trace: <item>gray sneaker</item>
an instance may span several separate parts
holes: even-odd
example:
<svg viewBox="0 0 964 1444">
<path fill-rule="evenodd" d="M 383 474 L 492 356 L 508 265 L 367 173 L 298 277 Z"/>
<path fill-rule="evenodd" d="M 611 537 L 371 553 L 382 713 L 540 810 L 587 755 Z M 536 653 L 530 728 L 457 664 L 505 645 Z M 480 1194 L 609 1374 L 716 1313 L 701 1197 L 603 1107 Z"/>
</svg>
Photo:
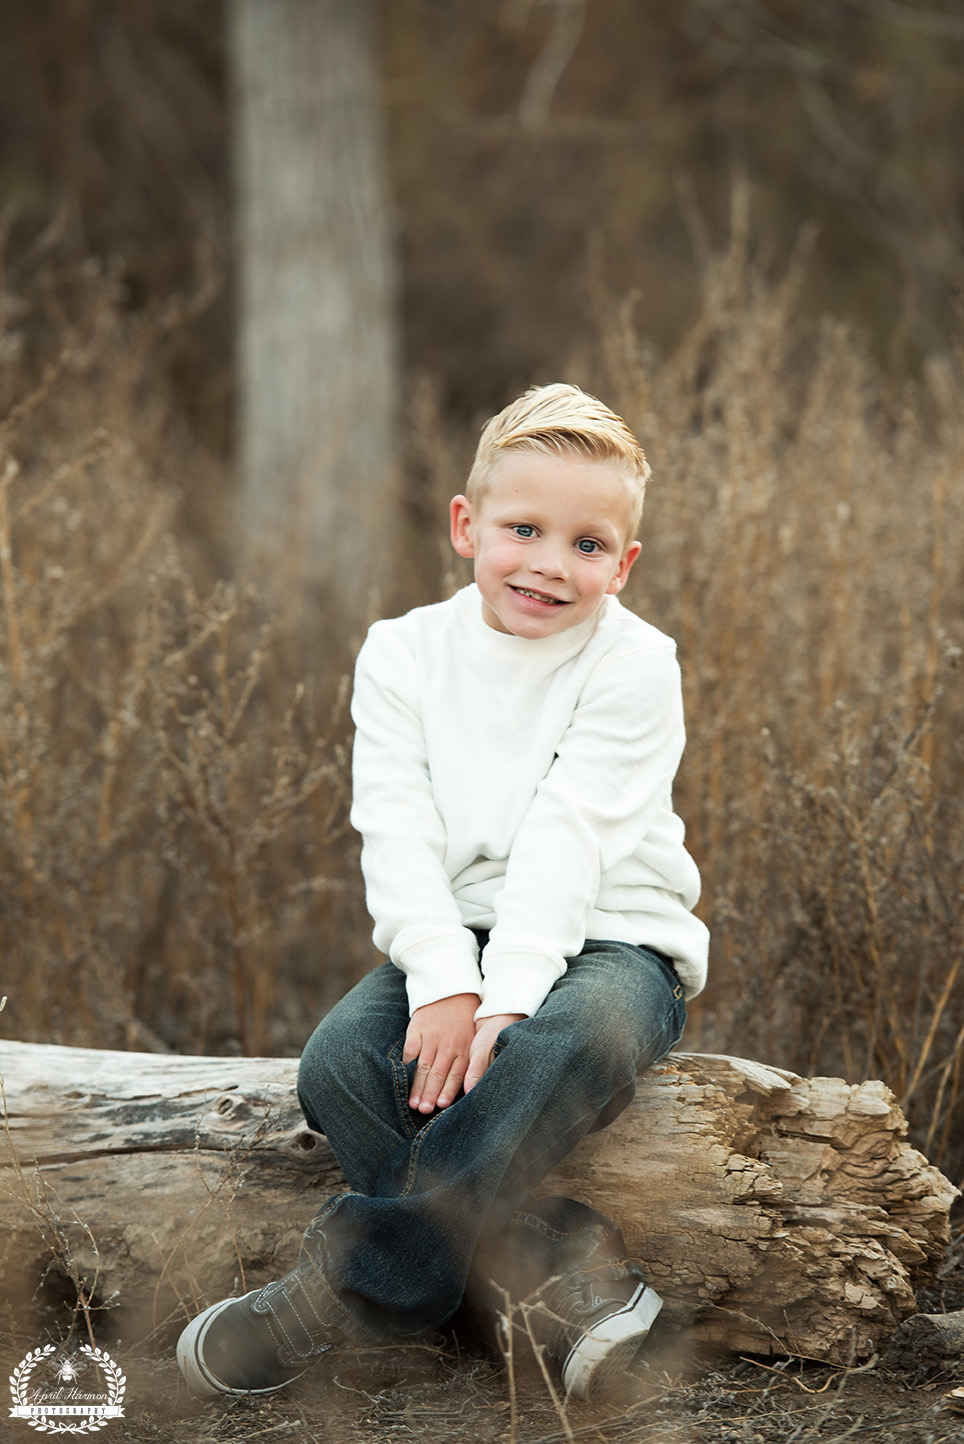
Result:
<svg viewBox="0 0 964 1444">
<path fill-rule="evenodd" d="M 213 1397 L 273 1393 L 303 1375 L 338 1340 L 325 1304 L 327 1290 L 310 1262 L 304 1262 L 284 1278 L 240 1298 L 222 1300 L 203 1311 L 183 1331 L 177 1343 L 178 1364 L 189 1390 L 199 1396 Z"/>
<path fill-rule="evenodd" d="M 564 1198 L 549 1198 L 537 1202 L 520 1223 L 520 1216 L 480 1250 L 472 1283 L 472 1306 L 482 1332 L 504 1350 L 504 1323 L 492 1325 L 505 1311 L 505 1291 L 516 1301 L 513 1307 L 513 1345 L 518 1344 L 524 1356 L 527 1338 L 557 1365 L 567 1397 L 598 1402 L 615 1388 L 639 1353 L 663 1304 L 658 1294 L 646 1284 L 641 1265 L 628 1257 L 621 1229 L 592 1209 Z M 546 1261 L 553 1272 L 537 1277 Z"/>
<path fill-rule="evenodd" d="M 613 1390 L 637 1357 L 662 1306 L 662 1299 L 645 1281 L 641 1268 L 633 1259 L 611 1259 L 550 1281 L 543 1289 L 533 1318 L 545 1310 L 546 1350 L 559 1367 L 567 1397 L 598 1402 Z"/>
</svg>

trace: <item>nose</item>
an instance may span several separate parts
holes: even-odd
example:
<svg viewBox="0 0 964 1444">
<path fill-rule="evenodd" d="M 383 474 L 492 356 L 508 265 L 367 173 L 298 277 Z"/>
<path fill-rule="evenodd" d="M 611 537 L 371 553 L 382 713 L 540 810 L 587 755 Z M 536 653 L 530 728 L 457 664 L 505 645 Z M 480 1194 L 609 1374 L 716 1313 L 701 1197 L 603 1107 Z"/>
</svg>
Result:
<svg viewBox="0 0 964 1444">
<path fill-rule="evenodd" d="M 530 570 L 543 577 L 564 580 L 568 577 L 567 553 L 564 545 L 544 536 L 540 541 L 538 547 L 529 552 Z"/>
</svg>

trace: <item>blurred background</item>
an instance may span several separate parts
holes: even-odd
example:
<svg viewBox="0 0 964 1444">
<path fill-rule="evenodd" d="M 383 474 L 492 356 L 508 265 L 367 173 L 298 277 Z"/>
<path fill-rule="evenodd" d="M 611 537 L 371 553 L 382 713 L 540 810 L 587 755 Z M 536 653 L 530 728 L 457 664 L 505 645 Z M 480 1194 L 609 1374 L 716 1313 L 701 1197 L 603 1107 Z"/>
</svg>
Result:
<svg viewBox="0 0 964 1444">
<path fill-rule="evenodd" d="M 964 209 L 964 13 L 954 0 L 234 0 L 5 0 L 0 43 L 0 979 L 7 1036 L 108 1047 L 297 1054 L 314 1020 L 374 961 L 348 813 L 349 668 L 368 620 L 440 597 L 467 579 L 446 547 L 444 504 L 462 486 L 482 421 L 530 383 L 568 379 L 598 393 L 637 429 L 655 471 L 629 602 L 680 642 L 690 742 L 677 788 L 713 937 L 711 985 L 693 1008 L 687 1047 L 744 1054 L 805 1072 L 884 1077 L 903 1100 L 917 1142 L 959 1182 L 964 1171 L 964 686 L 964 420 L 961 339 Z"/>
</svg>

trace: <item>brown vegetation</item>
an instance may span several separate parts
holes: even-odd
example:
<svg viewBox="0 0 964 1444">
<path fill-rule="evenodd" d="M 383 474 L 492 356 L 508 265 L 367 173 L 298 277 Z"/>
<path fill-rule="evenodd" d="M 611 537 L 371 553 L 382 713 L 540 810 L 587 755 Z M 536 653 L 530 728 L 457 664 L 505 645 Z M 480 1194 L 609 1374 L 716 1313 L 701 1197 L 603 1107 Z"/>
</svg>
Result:
<svg viewBox="0 0 964 1444">
<path fill-rule="evenodd" d="M 586 326 L 586 241 L 602 252 L 615 292 L 641 285 L 647 300 L 646 334 L 668 349 L 696 316 L 700 265 L 725 228 L 731 178 L 745 172 L 758 188 L 758 214 L 773 249 L 787 251 L 801 225 L 814 219 L 821 229 L 806 284 L 807 311 L 829 311 L 865 328 L 879 352 L 914 361 L 947 344 L 964 251 L 964 183 L 959 158 L 964 112 L 964 20 L 953 0 L 679 0 L 671 5 L 628 0 L 379 0 L 383 104 L 400 255 L 405 364 L 438 375 L 447 406 L 465 417 L 496 408 L 534 379 L 552 379 Z M 55 212 L 61 233 L 120 266 L 134 306 L 189 284 L 198 233 L 208 237 L 229 266 L 234 253 L 227 153 L 232 126 L 223 6 L 188 0 L 33 0 L 9 7 L 0 41 L 0 203 L 18 206 L 13 252 L 47 229 Z M 167 356 L 180 402 L 210 442 L 227 444 L 232 383 L 223 364 L 235 323 L 231 287 Z"/>
<path fill-rule="evenodd" d="M 645 343 L 645 316 L 599 290 L 599 347 L 568 372 L 621 407 L 642 436 L 656 468 L 631 603 L 679 639 L 686 680 L 690 741 L 677 796 L 705 882 L 702 911 L 714 934 L 712 986 L 693 1014 L 688 1045 L 762 1057 L 802 1072 L 884 1077 L 902 1100 L 918 1143 L 957 1181 L 964 1167 L 964 1079 L 961 1075 L 964 690 L 961 685 L 964 416 L 959 360 L 935 356 L 920 383 L 899 383 L 877 370 L 841 324 L 808 322 L 795 303 L 805 258 L 771 279 L 752 257 L 744 195 L 736 195 L 730 248 L 706 266 L 701 318 L 666 360 Z M 312 1021 L 371 959 L 354 844 L 347 828 L 346 680 L 352 644 L 327 611 L 306 634 L 287 619 L 284 580 L 258 571 L 219 581 L 218 527 L 227 496 L 223 471 L 170 409 L 159 377 L 166 344 L 193 303 L 125 316 L 110 277 L 46 263 L 8 298 L 2 374 L 0 713 L 3 827 L 0 927 L 9 1033 L 38 1040 L 205 1051 L 297 1052 Z M 413 537 L 391 606 L 420 603 L 453 583 L 441 545 L 441 503 L 459 484 L 472 435 L 442 422 L 425 382 L 412 394 L 406 467 Z"/>
<path fill-rule="evenodd" d="M 279 589 L 252 574 L 231 584 L 213 579 L 189 523 L 218 502 L 219 470 L 172 414 L 156 371 L 166 332 L 191 310 L 175 306 L 133 323 L 121 317 L 111 279 L 70 267 L 43 272 L 22 302 L 24 324 L 41 349 L 34 360 L 9 332 L 3 386 L 9 411 L 0 436 L 0 567 L 3 587 L 2 760 L 3 776 L 2 929 L 10 1030 L 71 1042 L 254 1051 L 291 1047 L 304 1028 L 305 988 L 312 1015 L 340 991 L 360 950 L 356 929 L 331 926 L 348 861 L 325 865 L 325 850 L 345 830 L 345 651 L 319 628 L 310 669 L 292 628 L 286 633 Z M 182 540 L 175 540 L 171 482 L 195 495 L 177 518 Z M 283 970 L 292 993 L 287 1004 L 274 998 L 274 979 Z M 267 1032 L 276 1004 L 289 1025 Z"/>
<path fill-rule="evenodd" d="M 687 0 L 683 3 L 382 0 L 382 89 L 401 268 L 406 433 L 399 472 L 409 507 L 396 575 L 373 578 L 373 614 L 430 600 L 462 581 L 443 536 L 443 505 L 462 482 L 480 417 L 531 381 L 567 377 L 598 390 L 637 426 L 655 465 L 642 556 L 628 601 L 680 640 L 691 738 L 676 796 L 705 879 L 701 911 L 713 930 L 711 986 L 694 1007 L 685 1046 L 760 1057 L 802 1072 L 884 1077 L 902 1100 L 915 1140 L 958 1183 L 964 1182 L 964 753 L 964 404 L 960 333 L 962 20 L 944 0 Z M 184 0 L 36 0 L 9 10 L 0 50 L 0 990 L 4 1035 L 92 1046 L 297 1054 L 312 1023 L 372 959 L 348 806 L 346 684 L 357 639 L 326 604 L 306 629 L 295 621 L 287 578 L 267 572 L 256 551 L 236 570 L 230 527 L 234 304 L 223 8 Z M 715 1441 L 958 1439 L 940 1400 L 961 1364 L 900 1372 L 734 1363 L 698 1378 L 656 1335 L 624 1410 L 560 1413 L 541 1378 L 515 1377 L 457 1337 L 340 1362 L 279 1399 L 224 1408 L 184 1399 L 166 1337 L 115 1338 L 110 1311 L 97 1332 L 130 1371 L 129 1444 L 247 1438 L 436 1439 Z M 50 1217 L 49 1274 L 24 1318 L 4 1287 L 2 1319 L 11 1365 L 40 1339 L 85 1331 L 91 1288 Z M 959 1230 L 940 1287 L 919 1303 L 934 1314 L 964 1305 Z M 753 241 L 746 192 L 732 182 L 745 173 L 755 184 Z"/>
</svg>

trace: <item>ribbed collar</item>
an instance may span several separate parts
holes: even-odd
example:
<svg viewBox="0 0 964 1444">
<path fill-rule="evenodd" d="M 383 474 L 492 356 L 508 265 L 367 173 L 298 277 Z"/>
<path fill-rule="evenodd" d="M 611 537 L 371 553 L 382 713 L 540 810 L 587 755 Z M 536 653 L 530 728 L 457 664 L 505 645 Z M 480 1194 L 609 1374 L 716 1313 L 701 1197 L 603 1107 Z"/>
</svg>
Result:
<svg viewBox="0 0 964 1444">
<path fill-rule="evenodd" d="M 460 623 L 467 634 L 467 644 L 483 652 L 487 657 L 507 663 L 525 662 L 537 669 L 557 665 L 580 652 L 594 632 L 606 608 L 602 608 L 592 617 L 577 626 L 543 638 L 528 639 L 501 632 L 489 626 L 483 618 L 481 594 L 473 582 L 460 590 L 455 598 Z"/>
</svg>

